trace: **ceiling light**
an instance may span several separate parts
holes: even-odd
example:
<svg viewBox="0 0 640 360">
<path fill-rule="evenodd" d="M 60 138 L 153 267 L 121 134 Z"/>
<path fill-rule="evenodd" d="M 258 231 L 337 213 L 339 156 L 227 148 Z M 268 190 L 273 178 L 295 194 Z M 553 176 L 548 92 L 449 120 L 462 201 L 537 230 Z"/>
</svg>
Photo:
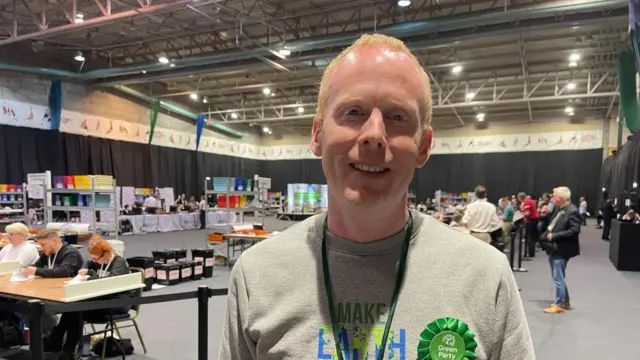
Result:
<svg viewBox="0 0 640 360">
<path fill-rule="evenodd" d="M 304 107 L 300 106 L 297 108 L 297 112 L 300 114 L 304 113 Z"/>
<path fill-rule="evenodd" d="M 270 129 L 269 128 L 265 126 L 265 127 L 262 128 L 263 132 L 265 133 L 269 133 L 270 131 Z"/>
<path fill-rule="evenodd" d="M 142 74 L 146 74 L 147 72 L 148 71 L 144 70 L 143 69 Z"/>
<path fill-rule="evenodd" d="M 461 73 L 462 69 L 462 67 L 463 66 L 457 65 L 452 68 L 452 73 L 456 75 Z"/>
<path fill-rule="evenodd" d="M 574 112 L 574 108 L 570 106 L 567 106 L 565 109 L 565 113 L 570 114 L 568 113 L 572 113 Z"/>
<path fill-rule="evenodd" d="M 473 100 L 473 98 L 474 98 L 476 94 L 473 92 L 468 92 L 465 96 L 466 100 L 469 101 Z"/>
<path fill-rule="evenodd" d="M 169 63 L 169 59 L 165 56 L 160 56 L 158 59 L 158 60 L 161 64 L 165 64 Z"/>
<path fill-rule="evenodd" d="M 232 112 L 231 115 L 232 119 L 236 119 L 238 118 L 238 114 L 236 112 Z"/>
<path fill-rule="evenodd" d="M 291 55 L 291 50 L 285 47 L 284 47 L 279 50 L 279 53 L 284 56 L 288 56 Z"/>
<path fill-rule="evenodd" d="M 208 103 L 208 101 L 207 97 L 204 97 L 203 99 L 203 103 L 206 103 L 204 104 Z"/>
<path fill-rule="evenodd" d="M 78 24 L 83 23 L 84 19 L 84 15 L 80 13 L 78 13 L 76 14 L 75 23 Z"/>
<path fill-rule="evenodd" d="M 476 115 L 476 119 L 480 122 L 484 121 L 485 117 L 485 113 L 479 113 Z"/>
<path fill-rule="evenodd" d="M 569 57 L 569 61 L 571 61 L 576 62 L 580 60 L 580 55 L 577 53 L 572 53 Z"/>
<path fill-rule="evenodd" d="M 575 89 L 576 85 L 575 83 L 571 82 L 570 81 L 567 85 L 567 89 L 570 90 L 571 90 Z"/>
<path fill-rule="evenodd" d="M 634 181 L 632 185 L 633 188 L 637 188 L 638 187 L 638 183 Z"/>
<path fill-rule="evenodd" d="M 265 87 L 263 90 L 263 92 L 266 96 L 267 95 L 271 94 L 271 89 L 269 87 Z"/>
<path fill-rule="evenodd" d="M 197 93 L 192 93 L 191 92 L 190 97 L 193 100 L 197 100 L 198 98 L 198 97 Z"/>
<path fill-rule="evenodd" d="M 74 60 L 75 60 L 79 62 L 84 62 L 85 60 L 84 56 L 83 56 L 82 52 L 79 52 L 75 55 Z"/>
<path fill-rule="evenodd" d="M 275 92 L 272 92 L 271 95 L 273 97 L 276 95 Z"/>
<path fill-rule="evenodd" d="M 577 62 L 575 61 L 570 61 L 568 65 L 570 66 L 568 67 L 577 67 Z"/>
<path fill-rule="evenodd" d="M 172 68 L 176 66 L 174 63 L 171 63 L 170 66 Z"/>
<path fill-rule="evenodd" d="M 411 0 L 398 0 L 397 3 L 398 6 L 402 7 L 406 7 L 411 5 Z"/>
</svg>

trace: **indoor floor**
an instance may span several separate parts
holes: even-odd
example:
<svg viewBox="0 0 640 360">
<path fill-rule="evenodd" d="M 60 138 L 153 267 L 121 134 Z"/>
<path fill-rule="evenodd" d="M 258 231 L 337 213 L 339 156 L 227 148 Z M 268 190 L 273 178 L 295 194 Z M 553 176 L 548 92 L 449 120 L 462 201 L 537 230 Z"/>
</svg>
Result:
<svg viewBox="0 0 640 360">
<path fill-rule="evenodd" d="M 637 346 L 637 326 L 640 322 L 640 273 L 617 272 L 608 259 L 608 243 L 600 240 L 600 232 L 590 225 L 582 230 L 581 241 L 582 255 L 569 263 L 567 277 L 574 310 L 558 315 L 546 315 L 541 311 L 551 302 L 553 290 L 546 257 L 540 252 L 535 260 L 523 263 L 529 272 L 516 274 L 532 334 L 537 358 L 543 360 L 565 360 L 572 359 L 591 360 L 629 358 Z M 181 302 L 145 305 L 142 309 L 139 323 L 149 351 L 147 357 L 131 355 L 130 359 L 193 360 L 197 358 L 197 305 L 195 299 Z M 123 237 L 127 256 L 148 256 L 151 250 L 180 247 L 189 248 L 202 247 L 206 237 L 204 230 L 187 232 L 156 234 Z M 226 304 L 226 297 L 213 297 L 210 304 L 209 359 L 217 359 Z M 213 278 L 174 286 L 152 291 L 148 295 L 191 290 L 202 284 L 215 288 L 226 287 L 230 271 L 222 267 L 216 267 Z M 270 229 L 283 229 L 292 224 L 267 218 L 266 227 Z M 137 353 L 142 351 L 132 329 L 123 330 L 123 336 L 134 340 Z M 17 356 L 5 356 L 0 359 L 17 359 Z"/>
</svg>

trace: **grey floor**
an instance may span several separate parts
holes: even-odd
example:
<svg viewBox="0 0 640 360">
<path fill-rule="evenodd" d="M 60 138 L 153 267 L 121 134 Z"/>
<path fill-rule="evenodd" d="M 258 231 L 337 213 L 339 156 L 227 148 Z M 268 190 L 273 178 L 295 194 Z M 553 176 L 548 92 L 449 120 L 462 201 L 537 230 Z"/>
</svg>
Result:
<svg viewBox="0 0 640 360">
<path fill-rule="evenodd" d="M 581 239 L 582 255 L 570 262 L 567 276 L 574 309 L 564 314 L 556 315 L 545 315 L 541 310 L 551 302 L 553 290 L 546 259 L 543 253 L 538 253 L 537 259 L 523 264 L 530 271 L 516 274 L 532 334 L 537 358 L 544 360 L 569 360 L 636 359 L 638 350 L 637 329 L 640 322 L 640 273 L 617 272 L 608 259 L 608 243 L 600 240 L 599 232 L 591 225 L 583 229 Z M 139 360 L 145 359 L 170 360 L 193 360 L 197 358 L 197 304 L 195 300 L 170 303 L 146 305 L 142 308 L 139 323 L 149 350 L 147 356 L 133 356 L 128 358 Z M 183 232 L 132 236 L 123 237 L 127 256 L 148 256 L 153 249 L 174 248 L 179 247 L 190 248 L 204 246 L 206 235 L 204 231 Z M 210 304 L 209 359 L 216 359 L 226 305 L 226 297 L 213 297 Z M 227 268 L 215 267 L 214 278 L 174 286 L 149 292 L 148 295 L 191 290 L 202 284 L 215 288 L 226 287 L 229 275 Z M 267 229 L 282 230 L 293 223 L 267 219 Z M 123 330 L 123 337 L 133 338 L 137 353 L 142 351 L 132 330 Z"/>
</svg>

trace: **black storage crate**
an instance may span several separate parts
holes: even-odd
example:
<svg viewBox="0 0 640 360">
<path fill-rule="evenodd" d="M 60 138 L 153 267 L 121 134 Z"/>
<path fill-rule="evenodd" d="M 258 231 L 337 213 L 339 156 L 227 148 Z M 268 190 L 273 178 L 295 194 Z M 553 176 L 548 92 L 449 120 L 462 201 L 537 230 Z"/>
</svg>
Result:
<svg viewBox="0 0 640 360">
<path fill-rule="evenodd" d="M 145 286 L 144 291 L 150 291 L 155 280 L 154 258 L 150 257 L 132 257 L 126 259 L 129 267 L 135 267 L 144 269 L 145 279 Z"/>
<path fill-rule="evenodd" d="M 180 283 L 181 269 L 181 265 L 177 264 L 170 264 L 172 265 L 164 264 L 157 264 L 154 266 L 156 274 L 156 283 L 163 285 L 174 285 Z"/>
<path fill-rule="evenodd" d="M 175 258 L 176 262 L 185 262 L 188 260 L 187 255 L 188 251 L 185 249 L 169 249 L 175 254 Z"/>
<path fill-rule="evenodd" d="M 190 261 L 187 261 L 178 263 L 180 266 L 180 281 L 183 282 L 189 281 L 192 279 L 192 275 L 193 271 Z"/>
<path fill-rule="evenodd" d="M 166 264 L 170 265 L 176 263 L 177 261 L 177 255 L 178 255 L 175 250 L 155 250 L 157 251 L 152 251 L 152 254 L 156 264 Z"/>
<path fill-rule="evenodd" d="M 193 261 L 200 261 L 204 263 L 203 277 L 207 278 L 211 278 L 213 275 L 213 268 L 215 260 L 215 256 L 214 249 L 191 249 Z"/>
<path fill-rule="evenodd" d="M 203 264 L 205 264 L 201 261 L 192 261 L 190 262 L 192 269 L 192 280 L 200 280 L 202 277 L 204 272 L 204 268 Z"/>
</svg>

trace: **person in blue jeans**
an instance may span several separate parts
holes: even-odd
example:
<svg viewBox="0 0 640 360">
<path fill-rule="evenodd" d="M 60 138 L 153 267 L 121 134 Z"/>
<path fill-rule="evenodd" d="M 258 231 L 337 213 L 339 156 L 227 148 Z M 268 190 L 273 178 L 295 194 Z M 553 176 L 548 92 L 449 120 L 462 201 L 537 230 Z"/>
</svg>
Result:
<svg viewBox="0 0 640 360">
<path fill-rule="evenodd" d="M 555 302 L 543 311 L 546 313 L 553 314 L 561 313 L 571 307 L 570 299 L 568 289 L 566 282 L 566 271 L 567 265 L 570 259 L 580 254 L 579 237 L 581 226 L 581 217 L 578 208 L 570 202 L 571 196 L 570 188 L 564 187 L 559 187 L 554 190 L 551 201 L 555 207 L 549 218 L 549 222 L 544 231 L 541 237 L 541 245 L 548 255 L 551 272 L 555 287 Z"/>
</svg>

